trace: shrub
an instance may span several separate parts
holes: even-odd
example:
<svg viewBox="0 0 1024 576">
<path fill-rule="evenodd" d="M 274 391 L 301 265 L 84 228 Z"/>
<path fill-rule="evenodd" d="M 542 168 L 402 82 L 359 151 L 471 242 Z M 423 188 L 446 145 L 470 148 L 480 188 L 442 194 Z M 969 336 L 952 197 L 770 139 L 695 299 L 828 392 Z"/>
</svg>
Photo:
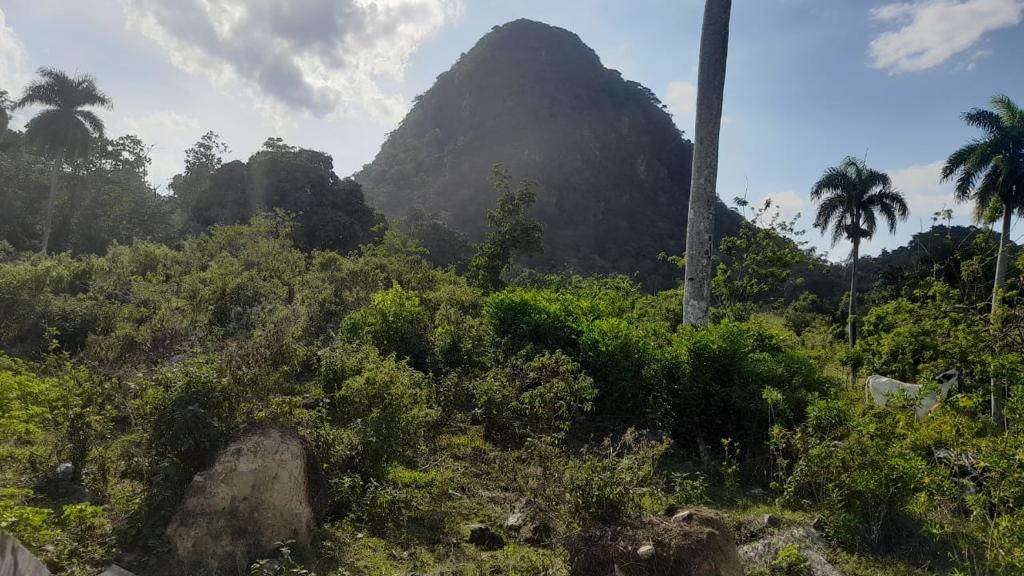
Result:
<svg viewBox="0 0 1024 576">
<path fill-rule="evenodd" d="M 391 288 L 374 294 L 370 303 L 364 308 L 348 316 L 343 323 L 342 331 L 349 338 L 371 343 L 383 353 L 410 359 L 417 367 L 425 364 L 428 348 L 429 317 L 417 294 L 396 285 Z"/>
<path fill-rule="evenodd" d="M 808 560 L 800 551 L 796 544 L 790 544 L 779 549 L 776 554 L 770 565 L 770 574 L 773 576 L 810 576 L 813 574 Z"/>
<path fill-rule="evenodd" d="M 807 421 L 798 429 L 794 441 L 800 457 L 786 485 L 786 498 L 792 503 L 809 502 L 821 506 L 823 519 L 830 536 L 848 546 L 873 549 L 899 541 L 906 531 L 910 505 L 916 489 L 925 478 L 927 467 L 925 460 L 905 441 L 904 420 L 910 417 L 890 411 L 864 408 L 858 410 L 844 407 L 840 400 L 815 400 L 809 408 Z"/>
<path fill-rule="evenodd" d="M 509 441 L 519 440 L 525 435 L 561 435 L 567 433 L 583 414 L 589 411 L 596 393 L 591 379 L 580 372 L 579 366 L 561 352 L 546 352 L 521 365 L 513 364 L 511 368 L 492 371 L 476 383 L 474 391 L 477 403 L 480 408 L 485 428 L 492 438 Z"/>
<path fill-rule="evenodd" d="M 669 445 L 651 443 L 640 440 L 634 431 L 630 430 L 617 442 L 606 440 L 599 454 L 573 460 L 568 466 L 568 472 L 571 482 L 568 496 L 570 516 L 582 524 L 595 523 L 610 525 L 620 523 L 641 513 L 644 494 L 656 486 L 655 470 L 658 462 Z"/>
<path fill-rule="evenodd" d="M 675 437 L 703 437 L 710 445 L 724 438 L 734 439 L 751 458 L 763 454 L 767 444 L 769 427 L 774 424 L 793 424 L 800 420 L 809 397 L 827 389 L 830 382 L 819 375 L 814 364 L 797 346 L 792 337 L 754 323 L 725 323 L 681 331 L 672 351 L 685 367 L 685 379 L 675 396 Z M 769 407 L 764 395 L 765 388 L 775 389 L 773 396 L 781 399 Z"/>
<path fill-rule="evenodd" d="M 320 370 L 319 383 L 327 394 L 329 418 L 334 425 L 348 430 L 354 437 L 355 452 L 352 465 L 358 473 L 372 477 L 382 475 L 391 464 L 405 462 L 419 452 L 427 427 L 436 416 L 436 412 L 428 403 L 428 392 L 423 375 L 392 356 L 382 358 L 374 348 L 341 345 L 329 351 L 325 356 Z"/>
</svg>

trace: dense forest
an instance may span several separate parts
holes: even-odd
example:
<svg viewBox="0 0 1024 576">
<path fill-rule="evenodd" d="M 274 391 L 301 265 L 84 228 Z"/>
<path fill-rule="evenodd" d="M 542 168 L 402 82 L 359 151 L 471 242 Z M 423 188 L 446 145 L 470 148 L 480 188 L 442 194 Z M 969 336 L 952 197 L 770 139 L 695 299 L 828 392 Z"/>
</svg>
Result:
<svg viewBox="0 0 1024 576">
<path fill-rule="evenodd" d="M 709 319 L 702 326 L 684 323 L 683 255 L 691 148 L 651 92 L 609 70 L 571 33 L 522 20 L 495 29 L 422 96 L 375 160 L 352 179 L 337 176 L 330 155 L 269 138 L 249 159 L 237 159 L 212 131 L 187 150 L 181 172 L 159 193 L 149 181 L 147 144 L 134 135 L 107 135 L 102 119 L 112 100 L 92 77 L 43 68 L 23 94 L 4 95 L 0 159 L 0 534 L 10 533 L 55 574 L 93 575 L 115 563 L 137 574 L 370 575 L 390 574 L 883 576 L 1024 574 L 1024 255 L 1007 234 L 1024 213 L 1024 110 L 1002 95 L 963 115 L 979 138 L 951 152 L 943 174 L 976 212 L 976 226 L 954 226 L 944 210 L 905 246 L 872 258 L 858 255 L 859 243 L 892 230 L 909 212 L 888 176 L 851 157 L 808 177 L 817 230 L 805 232 L 771 205 L 718 207 Z M 832 263 L 807 246 L 807 234 L 820 232 L 855 246 L 848 262 Z M 511 77 L 478 75 L 478 67 L 498 68 Z M 621 123 L 606 121 L 609 107 L 619 110 Z"/>
</svg>

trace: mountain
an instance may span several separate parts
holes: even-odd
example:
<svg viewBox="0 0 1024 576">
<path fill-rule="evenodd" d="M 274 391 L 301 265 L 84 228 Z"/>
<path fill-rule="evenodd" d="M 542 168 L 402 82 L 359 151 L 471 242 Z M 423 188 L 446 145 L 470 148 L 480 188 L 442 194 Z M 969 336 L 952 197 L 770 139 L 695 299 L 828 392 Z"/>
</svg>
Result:
<svg viewBox="0 0 1024 576">
<path fill-rule="evenodd" d="M 519 20 L 495 27 L 421 95 L 397 129 L 390 134 L 374 161 L 354 176 L 364 187 L 367 201 L 392 218 L 402 218 L 412 209 L 435 216 L 475 241 L 486 233 L 486 212 L 497 200 L 488 178 L 493 164 L 502 162 L 516 178 L 536 181 L 540 185 L 534 213 L 544 224 L 545 253 L 527 263 L 540 269 L 630 274 L 651 288 L 673 285 L 680 272 L 658 258 L 659 253 L 678 254 L 683 251 L 693 143 L 685 139 L 653 92 L 603 66 L 597 54 L 570 31 L 533 21 Z M 737 230 L 740 216 L 720 205 L 717 226 L 720 235 Z"/>
</svg>

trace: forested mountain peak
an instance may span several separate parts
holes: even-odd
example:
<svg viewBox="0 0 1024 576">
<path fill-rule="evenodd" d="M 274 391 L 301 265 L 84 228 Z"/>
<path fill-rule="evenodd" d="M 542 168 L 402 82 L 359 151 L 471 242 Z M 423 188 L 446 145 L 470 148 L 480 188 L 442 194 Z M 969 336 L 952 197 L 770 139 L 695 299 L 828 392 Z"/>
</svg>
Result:
<svg viewBox="0 0 1024 576">
<path fill-rule="evenodd" d="M 534 213 L 545 225 L 545 252 L 530 262 L 536 266 L 591 272 L 631 273 L 650 286 L 671 285 L 674 271 L 656 258 L 659 253 L 681 254 L 684 242 L 692 147 L 653 92 L 603 66 L 597 54 L 570 31 L 525 19 L 495 27 L 421 95 L 399 127 L 388 137 L 376 159 L 355 176 L 365 187 L 368 201 L 392 217 L 404 217 L 411 208 L 439 215 L 447 224 L 477 240 L 485 233 L 486 212 L 498 197 L 487 179 L 493 164 L 503 163 L 516 178 L 535 180 L 540 187 Z M 719 214 L 721 232 L 734 231 L 739 218 L 722 207 Z"/>
</svg>

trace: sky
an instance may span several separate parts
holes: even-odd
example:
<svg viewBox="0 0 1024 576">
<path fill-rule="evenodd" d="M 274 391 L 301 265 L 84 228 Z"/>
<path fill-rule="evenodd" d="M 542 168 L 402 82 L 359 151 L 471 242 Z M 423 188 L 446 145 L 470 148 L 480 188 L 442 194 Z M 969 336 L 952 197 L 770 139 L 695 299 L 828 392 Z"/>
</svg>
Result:
<svg viewBox="0 0 1024 576">
<path fill-rule="evenodd" d="M 679 128 L 692 134 L 702 2 L 698 0 L 98 0 L 0 0 L 0 87 L 17 96 L 41 65 L 94 76 L 115 104 L 103 113 L 109 135 L 137 134 L 151 147 L 151 179 L 159 189 L 183 167 L 184 151 L 209 129 L 219 133 L 232 149 L 231 157 L 246 158 L 269 136 L 332 154 L 338 175 L 349 176 L 371 160 L 417 96 L 494 25 L 523 17 L 570 29 L 597 52 L 605 65 L 652 89 L 670 109 Z M 953 202 L 950 185 L 939 182 L 940 163 L 954 150 L 978 134 L 960 121 L 960 114 L 1002 92 L 1024 104 L 1024 0 L 734 0 L 719 171 L 719 196 L 728 203 L 741 196 L 757 206 L 769 197 L 785 216 L 797 216 L 811 244 L 837 260 L 846 256 L 849 246 L 835 245 L 811 227 L 813 208 L 807 192 L 826 168 L 853 154 L 889 174 L 910 205 L 911 216 L 892 236 L 882 230 L 863 250 L 870 255 L 896 247 L 932 224 L 932 213 L 947 207 L 954 211 L 954 223 L 970 223 L 971 207 Z M 30 110 L 16 113 L 15 128 L 30 117 Z M 1014 231 L 1014 240 L 1024 236 L 1023 224 Z"/>
</svg>

